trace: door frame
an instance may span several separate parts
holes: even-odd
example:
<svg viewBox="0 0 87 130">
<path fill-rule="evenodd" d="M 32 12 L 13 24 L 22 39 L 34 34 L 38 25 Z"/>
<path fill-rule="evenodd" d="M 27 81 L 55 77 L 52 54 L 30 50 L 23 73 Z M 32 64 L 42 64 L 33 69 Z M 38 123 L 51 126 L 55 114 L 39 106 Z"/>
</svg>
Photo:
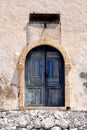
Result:
<svg viewBox="0 0 87 130">
<path fill-rule="evenodd" d="M 70 108 L 70 77 L 69 73 L 71 69 L 71 63 L 70 58 L 65 48 L 59 43 L 54 41 L 44 40 L 39 40 L 41 41 L 32 42 L 24 47 L 20 55 L 18 64 L 17 66 L 18 70 L 19 86 L 18 101 L 18 107 L 22 109 L 22 108 L 25 109 L 48 109 L 46 108 L 51 109 L 63 109 L 65 110 L 66 108 Z M 65 106 L 63 107 L 48 107 L 50 108 L 46 107 L 26 107 L 24 106 L 25 92 L 25 77 L 24 79 L 25 75 L 25 60 L 27 55 L 32 49 L 36 47 L 40 46 L 42 45 L 46 45 L 50 46 L 54 48 L 60 52 L 64 59 L 65 67 Z"/>
</svg>

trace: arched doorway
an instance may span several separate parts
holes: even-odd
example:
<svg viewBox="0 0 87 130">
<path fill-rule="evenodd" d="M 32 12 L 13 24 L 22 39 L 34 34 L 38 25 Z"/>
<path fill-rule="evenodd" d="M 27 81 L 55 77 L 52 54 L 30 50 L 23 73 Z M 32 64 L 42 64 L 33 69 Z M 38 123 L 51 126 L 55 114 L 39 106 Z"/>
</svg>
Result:
<svg viewBox="0 0 87 130">
<path fill-rule="evenodd" d="M 26 57 L 25 64 L 25 106 L 45 106 L 49 107 L 49 106 L 53 107 L 58 106 L 65 106 L 65 76 L 64 71 L 65 69 L 64 60 L 60 52 L 54 48 L 50 46 L 46 45 L 44 45 L 36 47 L 29 52 Z"/>
</svg>

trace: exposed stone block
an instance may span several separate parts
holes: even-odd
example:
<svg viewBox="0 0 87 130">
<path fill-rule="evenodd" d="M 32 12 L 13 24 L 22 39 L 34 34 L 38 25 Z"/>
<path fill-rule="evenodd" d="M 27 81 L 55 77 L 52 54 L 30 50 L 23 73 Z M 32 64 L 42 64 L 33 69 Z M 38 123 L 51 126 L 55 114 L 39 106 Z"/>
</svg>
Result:
<svg viewBox="0 0 87 130">
<path fill-rule="evenodd" d="M 62 128 L 57 126 L 53 127 L 49 130 L 62 130 Z"/>
<path fill-rule="evenodd" d="M 67 129 L 62 129 L 65 130 L 69 130 Z"/>
<path fill-rule="evenodd" d="M 47 118 L 42 121 L 41 123 L 41 127 L 47 129 L 48 129 L 54 126 L 54 121 L 52 117 L 51 118 Z"/>
<path fill-rule="evenodd" d="M 19 128 L 16 130 L 27 130 L 27 128 Z"/>
<path fill-rule="evenodd" d="M 36 119 L 34 122 L 34 127 L 36 128 L 40 128 L 41 127 L 41 123 L 39 119 Z"/>
<path fill-rule="evenodd" d="M 68 130 L 78 130 L 78 128 L 71 128 Z"/>
</svg>

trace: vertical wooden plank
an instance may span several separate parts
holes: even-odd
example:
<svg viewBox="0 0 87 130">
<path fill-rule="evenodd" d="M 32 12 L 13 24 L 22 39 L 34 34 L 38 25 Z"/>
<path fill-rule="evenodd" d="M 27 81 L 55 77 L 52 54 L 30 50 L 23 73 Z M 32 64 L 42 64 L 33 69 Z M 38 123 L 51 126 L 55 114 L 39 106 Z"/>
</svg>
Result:
<svg viewBox="0 0 87 130">
<path fill-rule="evenodd" d="M 46 72 L 48 76 L 46 78 L 46 106 L 63 106 L 64 104 L 64 90 L 62 85 L 59 81 L 59 72 L 61 68 L 61 73 L 64 68 L 64 66 L 62 65 L 60 66 L 58 65 L 63 63 L 59 63 L 62 61 L 61 55 L 56 51 L 53 49 L 54 50 L 50 50 L 46 52 L 46 63 L 47 61 L 46 66 L 47 69 L 45 70 L 48 72 Z M 64 82 L 63 75 L 64 77 L 64 72 L 63 72 L 60 77 L 60 79 L 63 83 Z"/>
<path fill-rule="evenodd" d="M 40 79 L 42 79 L 42 70 L 43 72 L 42 67 L 43 67 L 42 63 L 42 59 L 40 59 L 39 65 L 40 63 L 39 68 Z"/>
<path fill-rule="evenodd" d="M 40 106 L 38 105 L 43 105 L 43 99 L 42 101 L 43 97 L 43 91 L 42 93 L 44 85 L 44 81 L 43 76 L 42 78 L 44 72 L 42 71 L 44 70 L 43 67 L 44 67 L 43 64 L 44 63 L 43 60 L 44 59 L 43 55 L 43 51 L 42 50 L 34 49 L 36 50 L 32 50 L 28 57 L 29 57 L 27 60 L 28 67 L 27 80 L 28 82 L 25 89 L 26 89 L 27 93 L 26 91 L 25 100 L 26 107 L 27 106 L 32 105 L 36 105 Z"/>
<path fill-rule="evenodd" d="M 35 92 L 36 94 L 36 89 L 28 89 L 28 95 L 29 105 L 33 105 L 36 104 L 36 97 Z"/>
<path fill-rule="evenodd" d="M 61 89 L 55 88 L 48 88 L 47 92 L 48 91 L 47 105 L 48 106 L 58 106 L 62 105 L 61 102 L 62 97 L 60 96 L 62 96 L 61 93 Z"/>
<path fill-rule="evenodd" d="M 42 89 L 40 87 L 38 90 L 37 88 L 36 95 L 36 104 L 39 105 L 37 104 L 42 104 Z"/>
</svg>

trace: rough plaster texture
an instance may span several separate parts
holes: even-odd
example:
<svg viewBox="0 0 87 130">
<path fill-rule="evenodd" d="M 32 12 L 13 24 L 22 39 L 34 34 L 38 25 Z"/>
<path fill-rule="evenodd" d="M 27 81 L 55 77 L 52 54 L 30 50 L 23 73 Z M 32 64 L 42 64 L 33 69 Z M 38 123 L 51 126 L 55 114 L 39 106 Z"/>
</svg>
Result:
<svg viewBox="0 0 87 130">
<path fill-rule="evenodd" d="M 85 74 L 87 71 L 87 0 L 55 0 L 57 1 L 49 0 L 37 0 L 39 1 L 33 0 L 21 0 L 0 0 L 0 109 L 13 109 L 18 108 L 18 75 L 17 68 L 16 68 L 19 57 L 23 47 L 25 47 L 27 43 L 29 43 L 38 39 L 39 40 L 44 38 L 49 39 L 52 41 L 58 41 L 58 44 L 62 44 L 64 46 L 68 53 L 70 57 L 72 64 L 72 69 L 70 73 L 71 81 L 71 86 L 70 103 L 71 109 L 76 110 L 87 110 L 87 89 L 84 83 L 87 82 L 87 79 L 82 78 L 80 77 L 80 73 L 84 72 Z M 29 13 L 34 13 L 32 12 L 39 13 L 57 13 L 61 15 L 61 20 L 60 18 L 61 26 L 61 32 L 60 29 L 60 24 L 55 27 L 54 25 L 45 30 L 43 30 L 42 25 L 39 28 L 36 24 L 35 26 L 37 27 L 32 26 L 28 26 L 29 18 Z"/>
</svg>

